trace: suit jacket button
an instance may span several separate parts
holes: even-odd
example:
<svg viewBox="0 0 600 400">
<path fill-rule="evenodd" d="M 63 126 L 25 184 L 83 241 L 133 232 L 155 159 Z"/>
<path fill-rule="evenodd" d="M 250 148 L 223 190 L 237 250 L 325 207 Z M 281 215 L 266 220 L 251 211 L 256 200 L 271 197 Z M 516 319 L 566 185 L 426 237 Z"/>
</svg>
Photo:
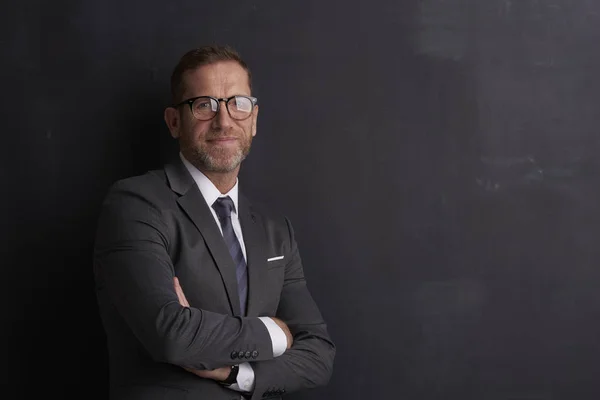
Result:
<svg viewBox="0 0 600 400">
<path fill-rule="evenodd" d="M 238 358 L 241 359 L 245 357 L 245 353 L 244 351 L 240 351 L 238 355 Z"/>
<path fill-rule="evenodd" d="M 236 351 L 232 351 L 231 356 L 232 359 L 236 359 L 238 355 L 238 352 Z"/>
<path fill-rule="evenodd" d="M 251 353 L 250 351 L 246 351 L 245 354 L 245 358 L 248 359 L 251 357 Z"/>
<path fill-rule="evenodd" d="M 251 357 L 253 358 L 257 358 L 259 354 L 260 353 L 256 350 L 252 352 Z"/>
</svg>

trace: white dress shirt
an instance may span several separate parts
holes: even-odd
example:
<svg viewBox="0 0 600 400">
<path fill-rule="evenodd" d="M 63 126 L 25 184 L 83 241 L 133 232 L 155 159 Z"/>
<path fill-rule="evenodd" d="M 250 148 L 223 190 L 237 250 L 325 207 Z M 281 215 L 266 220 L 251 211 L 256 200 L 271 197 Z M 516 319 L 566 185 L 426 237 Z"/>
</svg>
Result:
<svg viewBox="0 0 600 400">
<path fill-rule="evenodd" d="M 220 197 L 229 196 L 232 200 L 234 205 L 234 209 L 231 214 L 231 219 L 234 232 L 240 243 L 244 257 L 247 260 L 244 241 L 238 214 L 238 180 L 236 179 L 235 185 L 228 193 L 222 194 L 210 180 L 200 171 L 195 167 L 180 153 L 180 158 L 195 181 L 211 211 L 217 225 L 222 234 L 222 229 L 216 211 L 212 208 L 212 204 Z M 269 333 L 271 338 L 274 356 L 277 357 L 284 353 L 287 347 L 287 339 L 285 334 L 281 328 L 270 318 L 266 317 L 258 317 L 265 325 Z M 251 392 L 254 387 L 255 378 L 253 369 L 248 362 L 240 363 L 237 379 L 237 383 L 232 384 L 230 388 L 238 391 Z"/>
</svg>

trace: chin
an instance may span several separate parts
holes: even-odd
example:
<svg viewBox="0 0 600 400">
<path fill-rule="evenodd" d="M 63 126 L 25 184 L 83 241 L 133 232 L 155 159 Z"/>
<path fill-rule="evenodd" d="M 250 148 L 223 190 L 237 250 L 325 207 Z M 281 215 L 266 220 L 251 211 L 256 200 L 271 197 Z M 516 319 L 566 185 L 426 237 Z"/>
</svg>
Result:
<svg viewBox="0 0 600 400">
<path fill-rule="evenodd" d="M 237 160 L 219 160 L 209 159 L 204 163 L 208 170 L 215 172 L 222 173 L 226 173 L 234 171 L 240 164 L 242 160 L 235 159 Z"/>
</svg>

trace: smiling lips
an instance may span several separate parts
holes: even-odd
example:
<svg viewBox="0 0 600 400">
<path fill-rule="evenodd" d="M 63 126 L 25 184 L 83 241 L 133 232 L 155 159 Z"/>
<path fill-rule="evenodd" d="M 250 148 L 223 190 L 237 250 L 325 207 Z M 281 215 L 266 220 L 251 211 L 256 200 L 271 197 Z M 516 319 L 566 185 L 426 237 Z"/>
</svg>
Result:
<svg viewBox="0 0 600 400">
<path fill-rule="evenodd" d="M 236 137 L 215 137 L 217 138 L 208 139 L 207 142 L 216 143 L 220 144 L 223 143 L 230 143 L 234 142 L 238 140 Z"/>
</svg>

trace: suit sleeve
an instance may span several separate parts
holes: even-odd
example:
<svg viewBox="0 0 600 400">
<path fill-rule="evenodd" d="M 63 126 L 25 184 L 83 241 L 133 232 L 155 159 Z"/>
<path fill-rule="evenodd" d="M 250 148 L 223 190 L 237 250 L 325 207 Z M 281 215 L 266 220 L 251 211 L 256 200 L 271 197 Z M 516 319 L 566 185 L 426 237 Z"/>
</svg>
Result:
<svg viewBox="0 0 600 400">
<path fill-rule="evenodd" d="M 268 331 L 258 318 L 243 318 L 219 314 L 192 307 L 184 307 L 180 305 L 173 285 L 174 267 L 168 252 L 169 240 L 169 229 L 158 206 L 150 200 L 151 195 L 144 195 L 129 183 L 119 182 L 112 187 L 103 203 L 99 219 L 94 254 L 94 269 L 99 301 L 108 302 L 126 323 L 132 332 L 154 360 L 197 369 L 209 369 L 235 364 L 231 354 L 238 349 L 253 349 L 257 355 L 256 360 L 268 360 L 273 358 L 271 343 Z"/>
<path fill-rule="evenodd" d="M 291 224 L 286 218 L 287 227 L 290 235 L 290 256 L 286 265 L 284 283 L 276 316 L 286 323 L 294 337 L 294 344 L 283 355 L 271 360 L 251 363 L 255 373 L 255 386 L 251 400 L 256 400 L 272 396 L 326 385 L 331 377 L 336 349 L 328 333 L 326 324 L 319 310 L 308 289 L 304 274 L 300 256 Z"/>
</svg>

